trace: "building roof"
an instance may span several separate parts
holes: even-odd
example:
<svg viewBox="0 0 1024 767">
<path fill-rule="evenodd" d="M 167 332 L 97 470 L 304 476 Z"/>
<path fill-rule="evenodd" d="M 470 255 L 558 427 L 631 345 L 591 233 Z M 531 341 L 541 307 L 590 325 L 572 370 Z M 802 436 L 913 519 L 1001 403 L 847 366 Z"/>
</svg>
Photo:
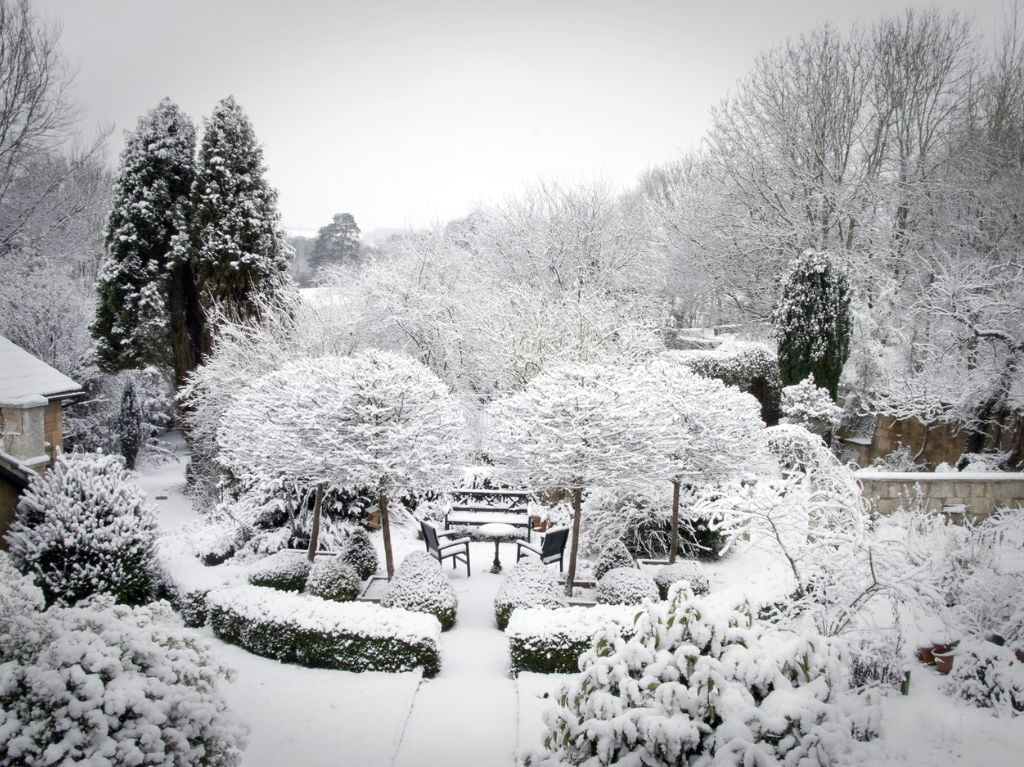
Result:
<svg viewBox="0 0 1024 767">
<path fill-rule="evenodd" d="M 0 335 L 0 403 L 12 404 L 23 403 L 34 397 L 44 397 L 48 399 L 63 398 L 81 393 L 82 387 L 70 378 L 31 354 L 4 337 Z"/>
</svg>

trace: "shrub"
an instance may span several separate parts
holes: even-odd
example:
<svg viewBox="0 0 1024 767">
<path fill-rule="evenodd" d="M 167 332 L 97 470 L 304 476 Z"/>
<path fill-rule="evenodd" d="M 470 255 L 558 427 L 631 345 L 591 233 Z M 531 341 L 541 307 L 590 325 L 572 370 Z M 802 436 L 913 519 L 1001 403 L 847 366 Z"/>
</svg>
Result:
<svg viewBox="0 0 1024 767">
<path fill-rule="evenodd" d="M 250 584 L 285 591 L 301 591 L 305 586 L 311 570 L 311 565 L 304 552 L 294 551 L 279 551 L 256 563 L 250 570 L 248 578 Z"/>
<path fill-rule="evenodd" d="M 598 634 L 591 649 L 581 657 L 582 674 L 564 687 L 557 707 L 544 713 L 547 730 L 543 750 L 528 757 L 525 763 L 534 767 L 625 764 L 648 765 L 835 764 L 849 757 L 855 738 L 873 737 L 876 707 L 860 707 L 856 721 L 843 710 L 840 699 L 844 686 L 838 646 L 813 632 L 804 638 L 759 627 L 748 612 L 727 608 L 677 587 L 670 595 L 671 603 L 651 603 L 640 611 L 632 638 L 623 639 L 615 629 Z"/>
<path fill-rule="evenodd" d="M 848 642 L 847 664 L 850 671 L 850 686 L 856 688 L 875 686 L 902 689 L 908 678 L 909 672 L 903 656 L 903 648 L 900 636 L 888 636 L 883 634 L 877 637 L 865 638 Z"/>
<path fill-rule="evenodd" d="M 457 609 L 457 600 L 454 589 L 438 562 L 426 552 L 417 552 L 407 556 L 395 574 L 388 590 L 381 602 L 383 607 L 395 607 L 416 612 L 428 613 L 435 616 L 441 624 L 443 630 L 449 629 L 455 624 Z"/>
<path fill-rule="evenodd" d="M 322 599 L 342 602 L 355 600 L 359 596 L 362 586 L 362 582 L 355 568 L 338 556 L 328 556 L 322 555 L 315 560 L 309 571 L 305 586 L 306 592 Z"/>
<path fill-rule="evenodd" d="M 598 603 L 613 604 L 626 604 L 637 605 L 642 603 L 644 599 L 658 600 L 659 596 L 658 588 L 654 580 L 647 574 L 635 568 L 614 568 L 606 573 L 598 582 L 595 591 L 595 598 Z"/>
<path fill-rule="evenodd" d="M 680 560 L 676 562 L 660 567 L 654 575 L 654 579 L 661 599 L 667 599 L 670 586 L 675 583 L 683 581 L 687 582 L 691 590 L 698 596 L 709 593 L 709 583 L 702 566 L 697 562 L 690 560 Z"/>
<path fill-rule="evenodd" d="M 504 631 L 514 610 L 523 607 L 564 607 L 567 603 L 564 592 L 551 572 L 540 561 L 524 560 L 518 563 L 504 580 L 495 598 L 495 617 L 498 628 Z"/>
<path fill-rule="evenodd" d="M 56 764 L 148 764 L 229 767 L 240 763 L 247 731 L 229 714 L 219 685 L 229 673 L 217 663 L 206 642 L 182 630 L 165 602 L 136 608 L 115 604 L 110 596 L 97 596 L 72 608 L 54 607 L 42 613 L 42 594 L 37 590 L 34 599 L 24 581 L 15 583 L 8 573 L 0 573 L 0 625 L 19 629 L 10 634 L 0 629 L 0 764 L 4 767 L 39 767 Z"/>
<path fill-rule="evenodd" d="M 636 568 L 636 562 L 622 541 L 616 540 L 609 543 L 601 552 L 594 567 L 594 574 L 597 579 L 603 578 L 606 573 L 615 568 Z"/>
<path fill-rule="evenodd" d="M 712 350 L 693 350 L 676 352 L 676 359 L 685 364 L 695 373 L 720 380 L 727 385 L 734 386 L 753 396 L 761 403 L 761 419 L 768 425 L 777 424 L 781 411 L 781 395 L 782 383 L 777 355 L 764 343 L 729 340 Z"/>
<path fill-rule="evenodd" d="M 421 667 L 427 676 L 434 676 L 440 669 L 439 644 L 440 625 L 432 616 L 391 609 L 364 602 L 330 602 L 313 596 L 292 594 L 253 586 L 237 586 L 213 591 L 207 596 L 213 632 L 223 640 L 265 657 L 312 667 L 337 669 L 357 672 L 368 671 L 402 672 Z"/>
<path fill-rule="evenodd" d="M 341 558 L 355 569 L 360 580 L 366 580 L 376 573 L 379 568 L 379 563 L 376 551 L 366 531 L 361 527 L 356 527 L 348 538 L 341 552 Z"/>
<path fill-rule="evenodd" d="M 594 488 L 587 493 L 583 503 L 581 526 L 581 550 L 586 557 L 595 558 L 612 542 L 621 541 L 633 556 L 654 558 L 666 556 L 669 550 L 671 521 L 671 508 L 663 497 L 640 493 L 602 488 Z"/>
<path fill-rule="evenodd" d="M 526 607 L 515 610 L 510 618 L 505 631 L 509 641 L 511 670 L 515 675 L 523 671 L 539 673 L 574 673 L 579 671 L 579 657 L 591 647 L 594 638 L 600 631 L 609 630 L 624 636 L 630 636 L 638 609 L 632 606 L 610 605 L 598 605 L 593 607 L 532 608 Z"/>
<path fill-rule="evenodd" d="M 808 376 L 802 382 L 782 388 L 782 423 L 800 425 L 812 433 L 821 436 L 827 440 L 839 424 L 842 413 L 842 409 L 835 405 L 827 390 L 816 386 L 812 377 Z"/>
<path fill-rule="evenodd" d="M 23 572 L 34 575 L 48 602 L 69 605 L 94 594 L 105 593 L 126 604 L 142 604 L 152 599 L 156 584 L 152 564 L 155 539 L 155 522 L 153 514 L 119 456 L 93 454 L 61 455 L 52 470 L 33 479 L 19 502 L 14 523 L 10 526 L 6 538 L 14 564 Z"/>
<path fill-rule="evenodd" d="M 1016 715 L 1024 714 L 1024 666 L 1009 649 L 987 642 L 965 640 L 956 648 L 954 664 L 944 689 L 948 694 L 955 695 L 979 707 L 993 709 L 996 713 Z"/>
<path fill-rule="evenodd" d="M 679 519 L 679 553 L 686 557 L 706 561 L 714 561 L 720 559 L 721 553 L 728 542 L 728 537 L 717 529 L 712 523 L 709 517 L 699 516 L 686 517 Z"/>
</svg>

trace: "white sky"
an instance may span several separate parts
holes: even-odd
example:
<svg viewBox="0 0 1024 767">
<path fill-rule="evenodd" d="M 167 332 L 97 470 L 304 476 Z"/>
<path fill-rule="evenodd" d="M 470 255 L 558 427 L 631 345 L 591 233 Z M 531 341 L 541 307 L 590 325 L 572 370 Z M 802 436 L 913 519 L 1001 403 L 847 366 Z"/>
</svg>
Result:
<svg viewBox="0 0 1024 767">
<path fill-rule="evenodd" d="M 252 120 L 261 143 L 286 228 L 316 230 L 338 212 L 351 212 L 365 233 L 380 227 L 417 227 L 462 216 L 476 203 L 500 200 L 540 180 L 579 181 L 598 178 L 624 189 L 642 172 L 696 143 L 707 126 L 708 110 L 749 68 L 757 53 L 828 20 L 841 27 L 897 12 L 908 4 L 894 0 L 515 0 L 362 0 L 33 0 L 38 11 L 62 24 L 64 54 L 78 70 L 77 95 L 92 123 L 114 122 L 113 156 L 140 116 L 168 95 L 199 123 L 219 99 L 232 93 Z M 974 14 L 980 32 L 992 34 L 1006 6 L 1006 0 L 948 0 L 934 4 Z"/>
</svg>

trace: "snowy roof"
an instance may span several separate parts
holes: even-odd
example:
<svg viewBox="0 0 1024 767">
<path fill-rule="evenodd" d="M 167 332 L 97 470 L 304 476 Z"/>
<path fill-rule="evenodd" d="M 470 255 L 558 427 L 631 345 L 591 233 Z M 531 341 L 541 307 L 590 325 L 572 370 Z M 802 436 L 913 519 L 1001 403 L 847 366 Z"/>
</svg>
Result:
<svg viewBox="0 0 1024 767">
<path fill-rule="evenodd" d="M 81 393 L 81 386 L 68 377 L 0 335 L 0 403 L 13 404 L 29 404 L 33 397 L 53 398 Z"/>
</svg>

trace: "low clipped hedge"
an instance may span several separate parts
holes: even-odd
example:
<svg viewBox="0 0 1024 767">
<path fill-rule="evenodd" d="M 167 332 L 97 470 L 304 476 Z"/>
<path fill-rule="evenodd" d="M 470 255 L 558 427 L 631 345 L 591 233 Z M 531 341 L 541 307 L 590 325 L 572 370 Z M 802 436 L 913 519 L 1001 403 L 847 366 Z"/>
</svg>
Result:
<svg viewBox="0 0 1024 767">
<path fill-rule="evenodd" d="M 633 635 L 635 618 L 643 611 L 640 607 L 619 605 L 598 605 L 593 607 L 533 608 L 521 608 L 514 611 L 505 630 L 509 639 L 510 669 L 514 675 L 524 671 L 540 673 L 574 673 L 579 671 L 579 657 L 593 645 L 595 635 L 606 628 L 617 627 L 624 639 Z"/>
<path fill-rule="evenodd" d="M 303 591 L 312 565 L 303 551 L 282 550 L 271 555 L 253 565 L 249 572 L 248 579 L 250 584 L 285 591 Z"/>
<path fill-rule="evenodd" d="M 512 614 L 515 609 L 525 607 L 563 607 L 567 605 L 567 599 L 556 579 L 543 563 L 533 560 L 525 560 L 518 563 L 504 580 L 494 600 L 496 625 L 504 631 Z"/>
<path fill-rule="evenodd" d="M 607 571 L 597 584 L 595 590 L 596 602 L 608 604 L 618 604 L 639 605 L 646 599 L 657 600 L 659 596 L 659 591 L 654 579 L 646 573 L 634 568 L 626 567 L 619 567 Z"/>
<path fill-rule="evenodd" d="M 207 598 L 213 631 L 221 639 L 261 656 L 311 667 L 355 671 L 405 672 L 421 667 L 425 676 L 434 676 L 440 669 L 439 645 L 440 623 L 432 616 L 361 602 L 332 602 L 308 595 L 298 595 L 255 586 L 238 586 L 211 591 Z"/>
</svg>

